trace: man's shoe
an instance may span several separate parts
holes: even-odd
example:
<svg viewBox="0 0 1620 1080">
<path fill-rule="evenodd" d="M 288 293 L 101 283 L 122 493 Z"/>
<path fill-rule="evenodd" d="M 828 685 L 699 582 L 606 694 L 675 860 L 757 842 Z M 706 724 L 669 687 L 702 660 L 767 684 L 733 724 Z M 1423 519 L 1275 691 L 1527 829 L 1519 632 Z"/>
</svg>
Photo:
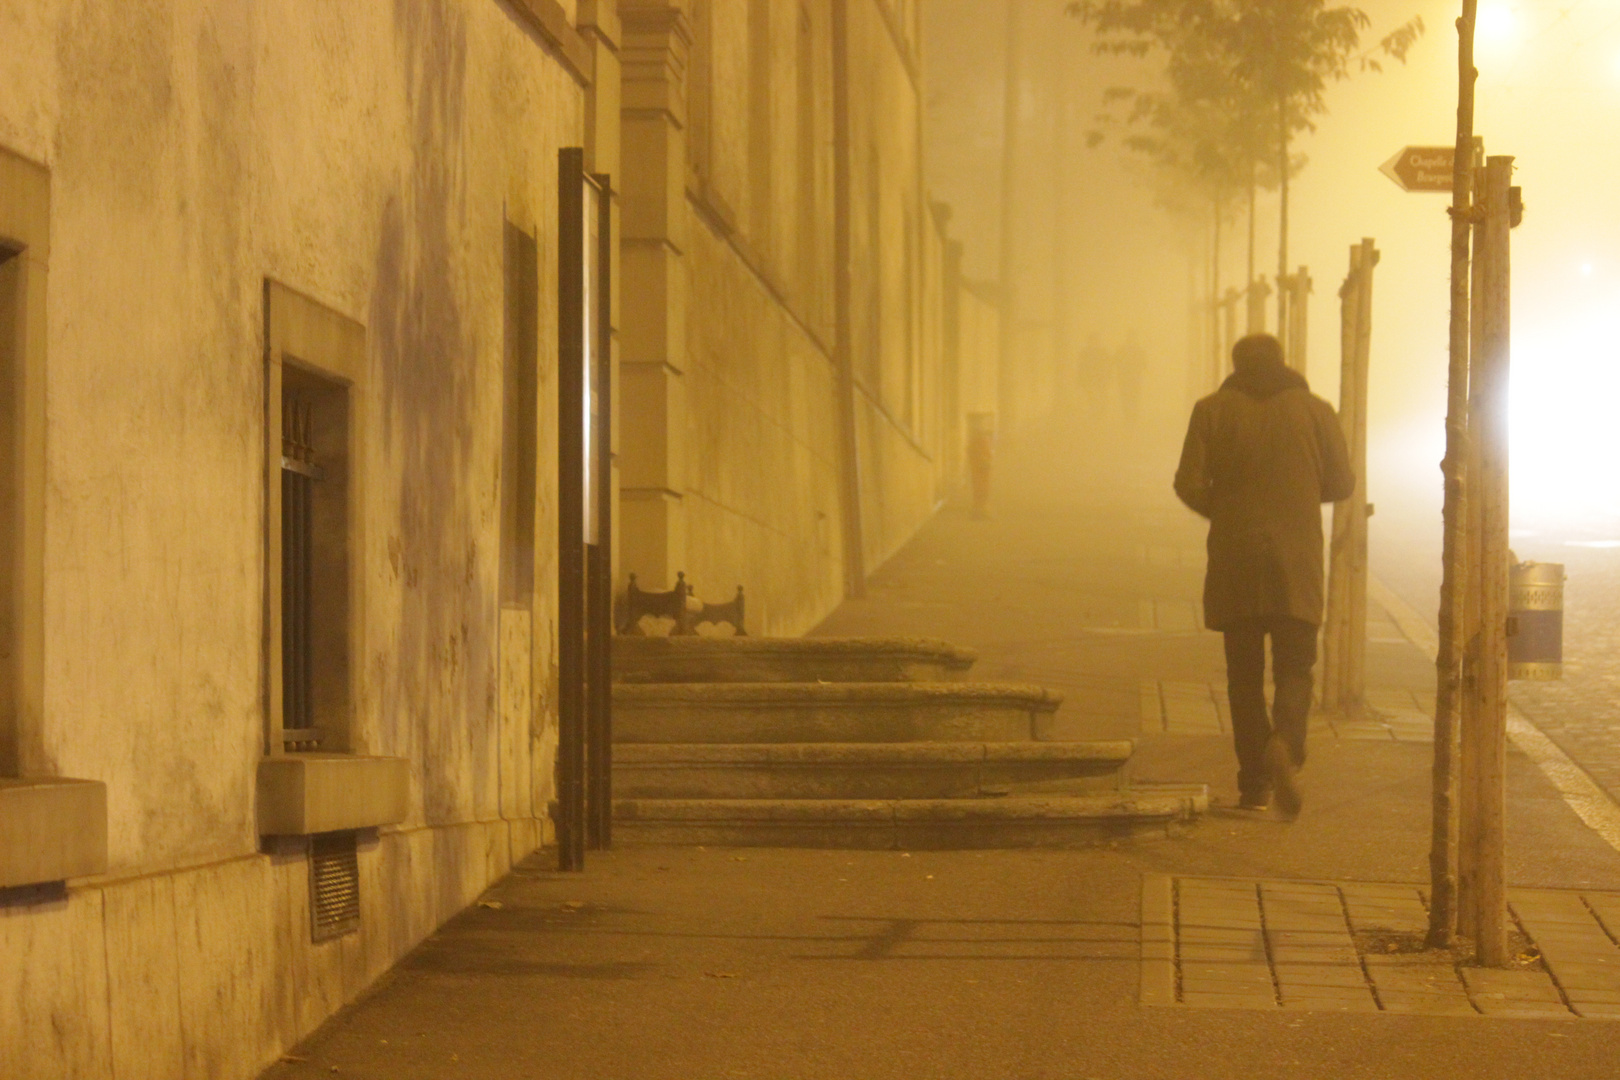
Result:
<svg viewBox="0 0 1620 1080">
<path fill-rule="evenodd" d="M 1263 811 L 1268 810 L 1271 804 L 1271 795 L 1268 791 L 1259 793 L 1242 795 L 1238 804 L 1238 809 L 1246 811 Z"/>
<path fill-rule="evenodd" d="M 1297 771 L 1288 748 L 1280 738 L 1273 735 L 1266 748 L 1266 763 L 1271 774 L 1273 790 L 1278 808 L 1285 817 L 1291 820 L 1299 815 L 1302 802 L 1296 780 Z"/>
</svg>

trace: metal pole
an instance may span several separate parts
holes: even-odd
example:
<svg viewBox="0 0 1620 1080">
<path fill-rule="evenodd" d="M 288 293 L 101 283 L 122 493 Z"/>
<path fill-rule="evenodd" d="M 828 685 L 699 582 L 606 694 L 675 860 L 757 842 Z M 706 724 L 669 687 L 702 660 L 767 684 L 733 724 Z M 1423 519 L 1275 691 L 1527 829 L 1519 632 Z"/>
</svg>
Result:
<svg viewBox="0 0 1620 1080">
<path fill-rule="evenodd" d="M 582 148 L 563 148 L 559 153 L 559 295 L 558 434 L 559 462 L 558 523 L 559 531 L 558 576 L 559 741 L 557 755 L 558 820 L 557 824 L 558 860 L 560 870 L 583 870 L 586 748 L 586 561 L 584 529 L 584 442 L 582 401 L 585 392 L 584 161 Z"/>
<path fill-rule="evenodd" d="M 1472 196 L 1472 151 L 1476 73 L 1473 48 L 1477 0 L 1463 0 L 1461 17 L 1457 20 L 1459 81 L 1452 203 L 1450 341 L 1445 457 L 1442 466 L 1444 481 L 1442 580 L 1438 624 L 1430 867 L 1431 897 L 1428 945 L 1441 948 L 1451 944 L 1456 922 L 1457 856 L 1455 796 L 1456 786 L 1453 750 L 1457 736 L 1459 678 L 1462 656 L 1461 622 L 1465 582 L 1461 560 L 1464 552 L 1466 427 L 1469 350 L 1469 218 Z"/>
<path fill-rule="evenodd" d="M 852 317 L 852 199 L 849 65 L 848 0 L 832 0 L 831 13 L 833 94 L 834 296 L 834 347 L 837 361 L 840 453 L 840 493 L 845 595 L 856 598 L 865 596 L 864 541 Z"/>
<path fill-rule="evenodd" d="M 588 550 L 587 675 L 590 730 L 587 826 L 589 846 L 596 849 L 610 849 L 612 825 L 612 492 L 611 478 L 612 446 L 612 244 L 611 183 L 607 175 L 593 177 L 599 193 L 596 262 L 596 347 L 592 352 L 595 369 L 595 408 L 590 452 L 596 520 L 595 537 Z"/>
</svg>

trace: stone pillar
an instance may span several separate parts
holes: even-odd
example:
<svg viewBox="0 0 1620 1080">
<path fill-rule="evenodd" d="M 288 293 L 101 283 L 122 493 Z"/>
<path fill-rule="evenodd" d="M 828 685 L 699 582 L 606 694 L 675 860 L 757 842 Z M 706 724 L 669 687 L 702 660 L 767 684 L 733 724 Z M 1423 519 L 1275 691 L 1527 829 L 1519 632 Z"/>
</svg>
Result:
<svg viewBox="0 0 1620 1080">
<path fill-rule="evenodd" d="M 686 415 L 684 382 L 688 285 L 684 263 L 688 215 L 686 199 L 687 143 L 685 75 L 692 38 L 685 0 L 620 0 L 622 82 L 621 277 L 623 300 L 621 311 L 619 574 L 634 572 L 645 589 L 668 588 L 685 565 L 684 458 Z"/>
</svg>

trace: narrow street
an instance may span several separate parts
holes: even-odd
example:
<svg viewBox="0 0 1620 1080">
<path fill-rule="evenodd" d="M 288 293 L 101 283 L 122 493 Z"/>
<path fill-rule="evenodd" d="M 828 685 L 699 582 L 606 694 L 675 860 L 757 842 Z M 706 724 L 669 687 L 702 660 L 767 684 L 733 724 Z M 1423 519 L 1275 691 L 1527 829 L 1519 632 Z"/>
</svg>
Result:
<svg viewBox="0 0 1620 1080">
<path fill-rule="evenodd" d="M 1397 939 L 1421 923 L 1426 872 L 1429 754 L 1420 719 L 1433 668 L 1375 604 L 1369 623 L 1370 692 L 1384 719 L 1379 724 L 1315 725 L 1299 821 L 1239 811 L 1223 714 L 1220 637 L 1196 628 L 1201 566 L 1199 522 L 1171 502 L 1166 483 L 1158 500 L 1101 489 L 1037 509 L 1008 495 L 986 522 L 950 505 L 874 577 L 868 597 L 844 604 L 817 633 L 939 636 L 980 651 L 974 677 L 1038 681 L 1066 695 L 1057 719 L 1063 737 L 1135 737 L 1132 782 L 1208 782 L 1213 806 L 1205 818 L 1166 834 L 1070 850 L 870 851 L 627 848 L 591 855 L 583 874 L 558 874 L 542 851 L 414 952 L 374 989 L 265 1074 L 267 1080 L 313 1077 L 867 1077 L 1596 1077 L 1612 1075 L 1615 1027 L 1601 1016 L 1611 992 L 1587 987 L 1578 974 L 1620 956 L 1599 920 L 1578 928 L 1560 912 L 1620 910 L 1620 855 L 1581 822 L 1527 757 L 1510 754 L 1509 898 L 1525 927 L 1547 926 L 1552 977 L 1538 966 L 1486 977 L 1404 951 Z M 1156 962 L 1156 928 L 1176 922 L 1175 970 Z M 1525 708 L 1564 714 L 1547 691 Z M 1234 943 L 1264 940 L 1248 958 Z M 1577 707 L 1580 682 L 1562 689 Z"/>
</svg>

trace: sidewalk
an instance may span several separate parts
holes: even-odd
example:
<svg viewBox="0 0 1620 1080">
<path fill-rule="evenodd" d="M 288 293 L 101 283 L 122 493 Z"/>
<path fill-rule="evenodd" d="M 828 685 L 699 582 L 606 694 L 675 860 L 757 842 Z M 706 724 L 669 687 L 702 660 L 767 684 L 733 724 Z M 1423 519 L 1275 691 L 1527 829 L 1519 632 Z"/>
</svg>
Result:
<svg viewBox="0 0 1620 1080">
<path fill-rule="evenodd" d="M 584 874 L 558 874 L 542 854 L 419 948 L 365 1000 L 336 1017 L 267 1078 L 352 1077 L 896 1078 L 1551 1077 L 1612 1077 L 1620 1025 L 1595 1017 L 1620 996 L 1607 982 L 1620 967 L 1620 855 L 1581 822 L 1530 758 L 1509 754 L 1509 872 L 1516 912 L 1546 956 L 1517 971 L 1481 974 L 1412 951 L 1427 875 L 1430 752 L 1417 721 L 1433 688 L 1429 659 L 1376 611 L 1368 653 L 1370 680 L 1391 718 L 1382 727 L 1317 725 L 1302 780 L 1307 804 L 1297 823 L 1239 812 L 1223 711 L 1220 637 L 1197 629 L 1201 566 L 1199 522 L 1173 506 L 1132 506 L 1099 497 L 1067 507 L 1005 508 L 986 522 L 949 508 L 875 577 L 868 597 L 840 608 L 821 634 L 929 634 L 979 649 L 976 677 L 1036 681 L 1067 695 L 1057 720 L 1061 737 L 1138 739 L 1133 775 L 1140 780 L 1209 782 L 1217 804 L 1206 819 L 1167 837 L 1080 850 L 985 852 L 867 852 L 632 848 L 589 856 Z"/>
</svg>

